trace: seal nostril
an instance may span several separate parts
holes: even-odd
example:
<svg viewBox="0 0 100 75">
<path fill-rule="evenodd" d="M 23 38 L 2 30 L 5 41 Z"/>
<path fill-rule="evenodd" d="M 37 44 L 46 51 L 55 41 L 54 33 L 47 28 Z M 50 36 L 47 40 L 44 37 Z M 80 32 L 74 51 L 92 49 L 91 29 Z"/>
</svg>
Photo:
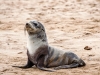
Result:
<svg viewBox="0 0 100 75">
<path fill-rule="evenodd" d="M 25 24 L 28 25 L 28 23 Z"/>
</svg>

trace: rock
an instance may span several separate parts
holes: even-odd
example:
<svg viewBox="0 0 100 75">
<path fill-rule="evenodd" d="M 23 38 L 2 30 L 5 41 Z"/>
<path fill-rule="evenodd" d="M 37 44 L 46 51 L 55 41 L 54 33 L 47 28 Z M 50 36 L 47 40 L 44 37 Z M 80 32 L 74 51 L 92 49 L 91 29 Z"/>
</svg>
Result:
<svg viewBox="0 0 100 75">
<path fill-rule="evenodd" d="M 88 46 L 85 46 L 84 49 L 87 50 L 91 50 L 92 48 Z"/>
</svg>

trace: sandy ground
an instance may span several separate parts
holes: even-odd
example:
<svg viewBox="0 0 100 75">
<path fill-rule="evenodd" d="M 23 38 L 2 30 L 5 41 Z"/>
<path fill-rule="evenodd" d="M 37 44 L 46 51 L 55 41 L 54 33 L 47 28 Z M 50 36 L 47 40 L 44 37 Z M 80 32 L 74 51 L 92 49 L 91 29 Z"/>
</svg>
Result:
<svg viewBox="0 0 100 75">
<path fill-rule="evenodd" d="M 0 75 L 100 75 L 100 0 L 0 0 Z M 21 69 L 12 67 L 12 65 L 25 65 L 27 61 L 26 50 L 26 36 L 24 35 L 24 31 L 23 31 L 25 23 L 31 20 L 35 20 L 34 19 L 39 21 L 44 24 L 48 38 L 49 44 L 55 47 L 62 49 L 62 50 L 71 51 L 75 53 L 85 61 L 87 65 L 85 67 L 70 69 L 62 69 L 55 72 L 50 72 L 42 71 L 38 69 L 35 67 L 28 69 Z M 84 47 L 87 46 L 88 46 L 92 48 L 91 50 L 85 50 Z"/>
</svg>

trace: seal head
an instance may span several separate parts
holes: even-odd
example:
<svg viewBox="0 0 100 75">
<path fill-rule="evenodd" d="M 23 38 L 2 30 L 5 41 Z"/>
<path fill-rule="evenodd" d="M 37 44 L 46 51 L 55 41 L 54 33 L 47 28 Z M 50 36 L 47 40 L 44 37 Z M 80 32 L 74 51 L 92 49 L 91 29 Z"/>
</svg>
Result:
<svg viewBox="0 0 100 75">
<path fill-rule="evenodd" d="M 39 33 L 42 31 L 46 32 L 45 31 L 44 27 L 40 22 L 36 21 L 30 21 L 28 24 L 27 22 L 24 30 L 28 32 L 29 35 L 31 35 Z"/>
</svg>

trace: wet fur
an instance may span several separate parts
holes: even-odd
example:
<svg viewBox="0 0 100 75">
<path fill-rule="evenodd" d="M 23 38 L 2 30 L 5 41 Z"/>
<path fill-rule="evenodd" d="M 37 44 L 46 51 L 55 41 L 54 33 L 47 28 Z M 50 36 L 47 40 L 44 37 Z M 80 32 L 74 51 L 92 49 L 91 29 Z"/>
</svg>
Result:
<svg viewBox="0 0 100 75">
<path fill-rule="evenodd" d="M 62 69 L 74 68 L 84 66 L 86 65 L 84 61 L 81 59 L 75 54 L 74 53 L 61 50 L 51 47 L 48 44 L 47 39 L 45 31 L 45 29 L 41 23 L 37 21 L 31 21 L 29 24 L 31 23 L 31 26 L 29 26 L 29 28 L 32 28 L 32 26 L 34 26 L 33 29 L 36 28 L 39 29 L 35 32 L 34 33 L 34 29 L 32 34 L 32 29 L 29 29 L 31 30 L 31 34 L 27 26 L 26 28 L 25 26 L 25 29 L 23 30 L 27 31 L 28 35 L 27 44 L 27 51 L 28 61 L 26 65 L 24 66 L 15 66 L 13 67 L 26 68 L 30 68 L 35 65 L 38 68 L 45 71 L 55 71 L 51 69 L 48 69 L 53 67 L 55 70 Z M 38 25 L 38 27 L 35 27 L 34 24 L 35 23 L 39 24 Z"/>
</svg>

